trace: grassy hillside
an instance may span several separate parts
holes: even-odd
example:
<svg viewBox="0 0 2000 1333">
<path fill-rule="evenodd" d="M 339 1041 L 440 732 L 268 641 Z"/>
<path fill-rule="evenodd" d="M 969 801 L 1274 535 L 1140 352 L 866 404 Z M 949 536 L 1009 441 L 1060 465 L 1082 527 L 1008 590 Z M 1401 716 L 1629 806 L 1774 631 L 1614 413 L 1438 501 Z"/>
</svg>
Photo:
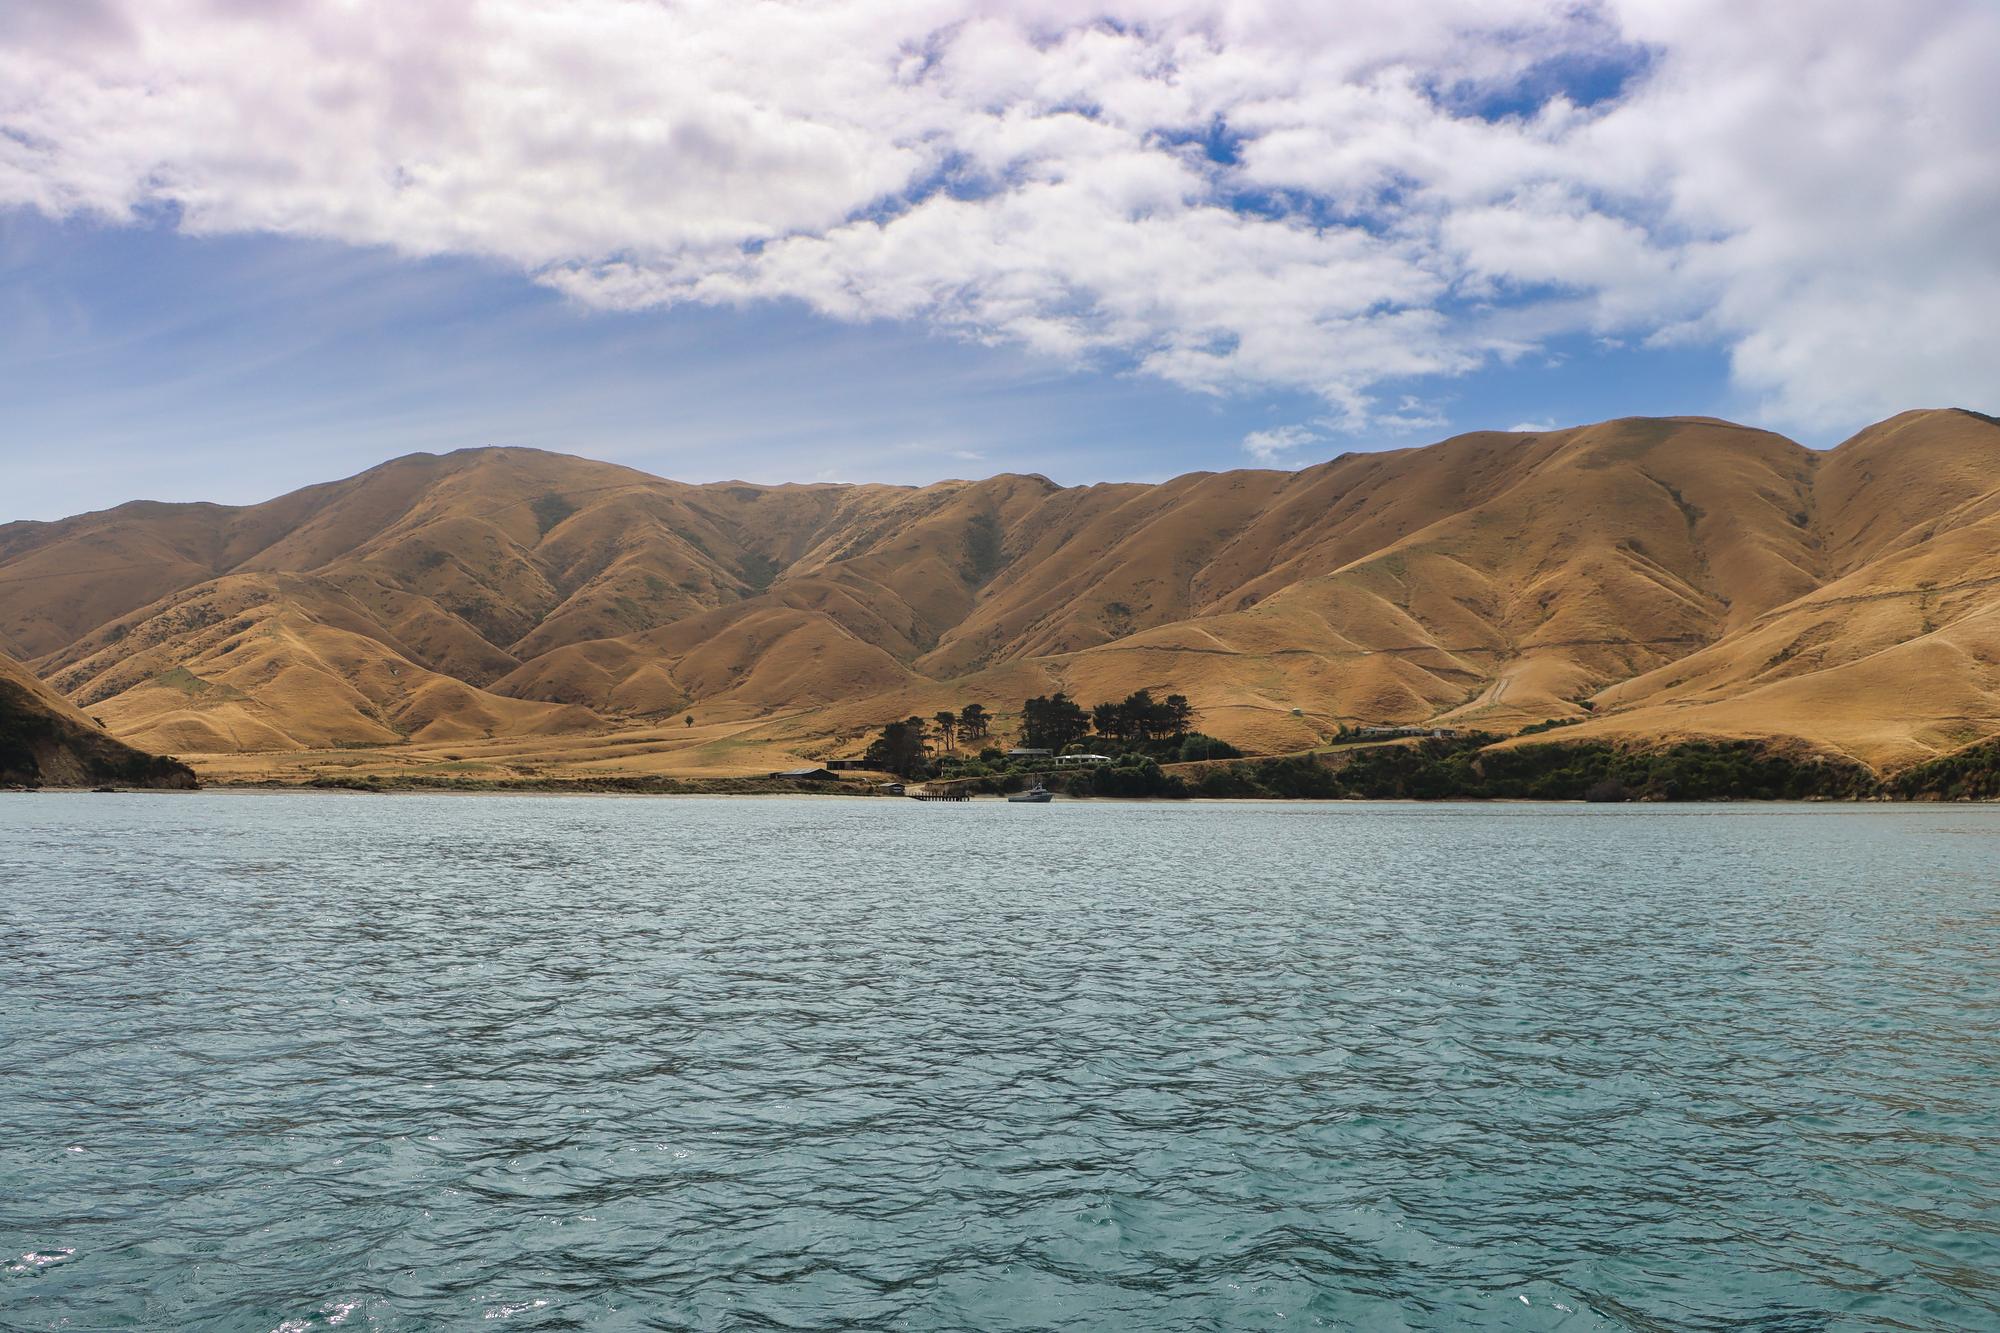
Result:
<svg viewBox="0 0 2000 1333">
<path fill-rule="evenodd" d="M 111 784 L 133 786 L 182 788 L 196 786 L 194 772 L 179 761 L 148 754 L 113 739 L 11 660 L 0 656 L 0 785 L 97 786 Z"/>
<path fill-rule="evenodd" d="M 982 703 L 1008 735 L 1023 698 L 1059 689 L 1091 701 L 1143 688 L 1191 696 L 1207 730 L 1258 753 L 1305 751 L 1352 723 L 1429 721 L 1506 735 L 1544 720 L 1575 722 L 1574 743 L 1776 742 L 1883 773 L 1930 762 L 2000 732 L 2000 425 L 1973 412 L 1925 410 L 1896 417 L 1827 452 L 1711 418 L 1627 419 L 1542 434 L 1475 433 L 1417 449 L 1345 456 L 1304 470 L 1195 474 L 1157 485 L 1058 486 L 1042 477 L 1005 476 L 922 487 L 684 485 L 607 464 L 513 448 L 414 456 L 255 506 L 133 504 L 57 522 L 0 525 L 0 646 L 123 738 L 228 773 L 321 771 L 375 754 L 388 769 L 465 765 L 482 774 L 725 776 L 851 751 L 882 720 Z"/>
</svg>

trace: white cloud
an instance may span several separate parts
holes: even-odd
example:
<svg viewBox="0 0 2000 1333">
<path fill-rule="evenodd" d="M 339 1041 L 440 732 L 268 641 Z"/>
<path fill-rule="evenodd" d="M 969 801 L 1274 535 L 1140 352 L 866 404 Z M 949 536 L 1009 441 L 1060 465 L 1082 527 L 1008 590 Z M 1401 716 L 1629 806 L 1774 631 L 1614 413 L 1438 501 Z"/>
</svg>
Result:
<svg viewBox="0 0 2000 1333">
<path fill-rule="evenodd" d="M 1292 424 L 1250 432 L 1245 435 L 1241 443 L 1244 450 L 1265 465 L 1282 465 L 1296 450 L 1325 439 L 1323 435 L 1316 427 L 1300 424 Z"/>
<path fill-rule="evenodd" d="M 1505 428 L 1508 433 L 1520 433 L 1537 434 L 1555 431 L 1557 427 L 1553 419 L 1544 419 L 1518 422 Z"/>
<path fill-rule="evenodd" d="M 915 0 L 824 5 L 758 0 L 484 0 L 15 0 L 0 6 L 0 203 L 125 221 L 169 210 L 189 233 L 263 231 L 501 260 L 593 306 L 793 300 L 840 320 L 905 319 L 1070 360 L 1121 365 L 1203 391 L 1304 390 L 1324 399 L 1335 428 L 1393 428 L 1437 418 L 1425 403 L 1382 403 L 1385 386 L 1521 356 L 1566 335 L 1716 343 L 1773 420 L 1826 428 L 1917 404 L 1980 403 L 1991 392 L 1990 313 L 2000 305 L 1999 9 L 1983 0 L 1599 0 L 1450 0 L 1363 9 L 1262 0 L 1124 0 L 1096 4 Z M 1550 74 L 1591 62 L 1640 66 L 1618 97 L 1583 107 Z"/>
</svg>

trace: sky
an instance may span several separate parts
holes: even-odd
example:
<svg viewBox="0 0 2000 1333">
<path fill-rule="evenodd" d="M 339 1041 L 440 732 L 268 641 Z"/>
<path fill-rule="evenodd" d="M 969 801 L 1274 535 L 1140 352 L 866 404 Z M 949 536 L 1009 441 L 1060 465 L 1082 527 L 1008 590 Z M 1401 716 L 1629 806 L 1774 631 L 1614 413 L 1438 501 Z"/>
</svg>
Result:
<svg viewBox="0 0 2000 1333">
<path fill-rule="evenodd" d="M 1992 345 L 2000 278 L 2000 2 L 1977 0 L 1381 0 L 1377 3 L 789 0 L 0 0 L 0 518 L 50 519 L 135 498 L 250 502 L 419 450 L 532 444 L 687 479 L 912 481 L 1020 470 L 1076 484 L 1244 466 L 1297 467 L 1351 450 L 1404 447 L 1472 429 L 1549 429 L 1622 415 L 1688 413 L 1747 420 L 1821 447 L 1907 407 L 2000 407 Z"/>
</svg>

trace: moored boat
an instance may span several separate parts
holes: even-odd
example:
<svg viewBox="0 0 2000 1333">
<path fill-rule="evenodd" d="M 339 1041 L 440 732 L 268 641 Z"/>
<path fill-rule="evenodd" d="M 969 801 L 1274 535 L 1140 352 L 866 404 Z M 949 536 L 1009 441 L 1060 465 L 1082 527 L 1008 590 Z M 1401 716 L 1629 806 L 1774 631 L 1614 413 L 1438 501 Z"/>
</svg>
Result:
<svg viewBox="0 0 2000 1333">
<path fill-rule="evenodd" d="M 1039 780 L 1034 786 L 1023 791 L 1008 795 L 1006 799 L 1011 803 L 1050 803 L 1054 796 Z"/>
</svg>

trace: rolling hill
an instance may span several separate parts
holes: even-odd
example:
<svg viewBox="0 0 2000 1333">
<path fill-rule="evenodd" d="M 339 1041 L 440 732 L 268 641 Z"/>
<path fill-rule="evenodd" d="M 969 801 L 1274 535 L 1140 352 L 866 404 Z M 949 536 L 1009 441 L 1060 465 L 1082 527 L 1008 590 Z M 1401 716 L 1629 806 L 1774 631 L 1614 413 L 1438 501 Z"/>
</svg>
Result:
<svg viewBox="0 0 2000 1333">
<path fill-rule="evenodd" d="M 1343 456 L 1303 470 L 1196 473 L 1163 483 L 1062 487 L 1036 475 L 896 486 L 681 484 L 605 463 L 516 448 L 412 456 L 254 506 L 139 503 L 55 522 L 0 525 L 0 648 L 124 739 L 229 776 L 384 763 L 483 772 L 745 773 L 852 750 L 883 719 L 982 702 L 1008 727 L 1024 697 L 1060 688 L 1089 702 L 1143 688 L 1189 694 L 1209 731 L 1268 753 L 1319 745 L 1344 723 L 1432 721 L 1504 732 L 1550 718 L 1579 720 L 1565 735 L 1613 739 L 1774 738 L 1891 771 L 2000 733 L 2000 422 L 1961 409 L 1903 413 L 1826 452 L 1713 418 L 1626 419 L 1541 434 L 1478 432 L 1421 448 Z"/>
<path fill-rule="evenodd" d="M 197 784 L 192 770 L 176 760 L 144 753 L 111 737 L 13 661 L 0 656 L 0 783 L 15 786 L 97 786 L 106 784 L 189 789 Z"/>
</svg>

